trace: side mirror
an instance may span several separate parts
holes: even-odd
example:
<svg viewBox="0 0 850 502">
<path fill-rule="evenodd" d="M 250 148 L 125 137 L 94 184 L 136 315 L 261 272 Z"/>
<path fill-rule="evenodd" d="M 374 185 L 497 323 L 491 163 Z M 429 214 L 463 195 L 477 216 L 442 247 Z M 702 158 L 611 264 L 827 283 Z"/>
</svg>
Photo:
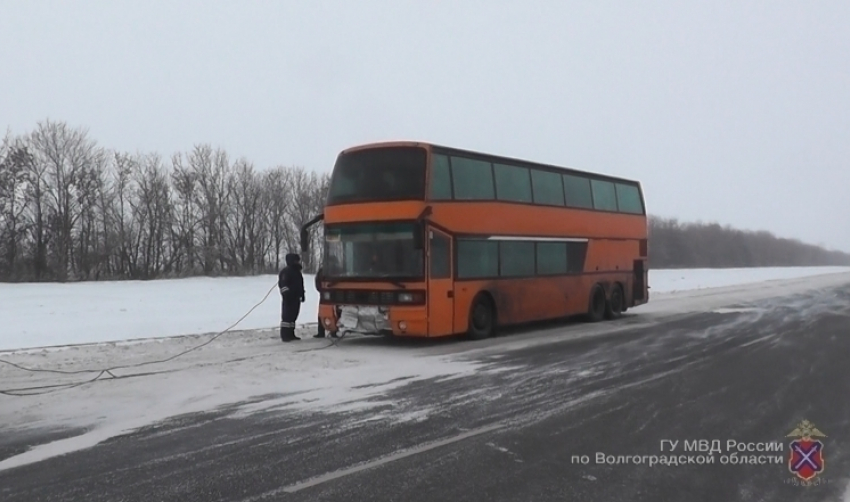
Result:
<svg viewBox="0 0 850 502">
<path fill-rule="evenodd" d="M 424 241 L 425 225 L 421 222 L 417 222 L 414 230 L 413 241 L 414 249 L 419 250 L 424 249 Z"/>
<path fill-rule="evenodd" d="M 300 234 L 300 239 L 301 251 L 302 255 L 306 255 L 309 251 L 310 243 L 310 238 L 308 229 L 306 227 L 301 229 Z"/>
</svg>

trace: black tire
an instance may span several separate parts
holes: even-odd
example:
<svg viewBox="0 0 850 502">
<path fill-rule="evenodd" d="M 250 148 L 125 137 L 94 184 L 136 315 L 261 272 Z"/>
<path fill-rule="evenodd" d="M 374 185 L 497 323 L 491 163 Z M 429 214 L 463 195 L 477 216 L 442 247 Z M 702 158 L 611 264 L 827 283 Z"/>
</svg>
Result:
<svg viewBox="0 0 850 502">
<path fill-rule="evenodd" d="M 495 308 L 491 300 L 485 294 L 478 294 L 474 300 L 470 309 L 469 324 L 467 335 L 471 340 L 482 340 L 491 337 L 495 333 L 496 321 L 496 313 Z"/>
<path fill-rule="evenodd" d="M 606 305 L 604 317 L 609 320 L 615 319 L 619 318 L 624 310 L 623 306 L 625 302 L 624 296 L 622 288 L 619 284 L 615 284 L 611 292 L 611 297 L 606 303 Z"/>
<path fill-rule="evenodd" d="M 604 319 L 607 306 L 606 296 L 603 288 L 597 283 L 592 289 L 590 294 L 587 318 L 590 322 L 598 322 Z"/>
</svg>

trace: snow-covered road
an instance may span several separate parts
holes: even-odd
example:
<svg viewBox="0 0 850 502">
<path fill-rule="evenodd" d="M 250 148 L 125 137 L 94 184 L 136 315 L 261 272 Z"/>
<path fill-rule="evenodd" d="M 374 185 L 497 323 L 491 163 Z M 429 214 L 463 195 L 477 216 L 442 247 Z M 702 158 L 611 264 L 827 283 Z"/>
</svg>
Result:
<svg viewBox="0 0 850 502">
<path fill-rule="evenodd" d="M 840 438 L 848 436 L 848 365 L 840 363 L 850 341 L 850 275 L 846 273 L 654 295 L 653 301 L 618 321 L 594 324 L 556 323 L 508 333 L 485 342 L 405 342 L 363 337 L 344 340 L 339 347 L 314 339 L 283 345 L 271 330 L 232 333 L 172 361 L 114 370 L 117 377 L 36 397 L 0 397 L 0 492 L 5 500 L 199 500 L 349 500 L 401 495 L 407 500 L 616 500 L 623 497 L 632 500 L 822 500 L 842 494 L 850 466 L 850 452 Z M 829 486 L 806 489 L 789 486 L 787 465 L 673 467 L 621 466 L 570 463 L 575 454 L 657 455 L 660 440 L 733 439 L 744 441 L 780 441 L 803 417 L 813 421 L 829 435 Z M 68 371 L 139 364 L 166 358 L 210 339 L 201 335 L 185 337 L 31 350 L 2 354 L 4 359 L 35 368 Z M 82 381 L 96 374 L 29 373 L 0 364 L 0 379 L 8 389 Z"/>
</svg>

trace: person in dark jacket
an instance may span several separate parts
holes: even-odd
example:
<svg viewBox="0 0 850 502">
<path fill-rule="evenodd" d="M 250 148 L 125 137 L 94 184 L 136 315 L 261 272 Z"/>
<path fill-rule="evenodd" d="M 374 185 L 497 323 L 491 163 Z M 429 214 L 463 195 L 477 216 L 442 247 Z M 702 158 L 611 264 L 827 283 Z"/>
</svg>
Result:
<svg viewBox="0 0 850 502">
<path fill-rule="evenodd" d="M 319 295 L 320 301 L 321 301 L 322 294 L 323 290 L 322 285 L 322 281 L 324 280 L 323 271 L 323 267 L 320 267 L 317 272 L 315 276 L 315 287 Z M 318 324 L 317 333 L 313 338 L 323 338 L 326 336 L 326 332 L 321 316 L 318 316 Z M 336 332 L 331 332 L 331 338 L 338 338 Z"/>
<path fill-rule="evenodd" d="M 300 304 L 305 301 L 305 292 L 300 255 L 293 253 L 288 253 L 285 258 L 286 266 L 280 271 L 278 285 L 282 298 L 280 333 L 281 341 L 286 342 L 301 339 L 295 335 L 296 323 L 300 309 Z"/>
</svg>

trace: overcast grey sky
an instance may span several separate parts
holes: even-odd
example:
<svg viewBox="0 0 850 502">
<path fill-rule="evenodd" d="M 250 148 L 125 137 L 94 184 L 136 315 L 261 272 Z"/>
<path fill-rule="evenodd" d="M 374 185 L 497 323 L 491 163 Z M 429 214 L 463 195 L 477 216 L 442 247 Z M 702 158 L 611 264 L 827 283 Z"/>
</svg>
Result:
<svg viewBox="0 0 850 502">
<path fill-rule="evenodd" d="M 850 3 L 846 1 L 617 1 L 402 0 L 278 1 L 77 1 L 1 0 L 0 15 L 0 126 L 23 134 L 46 118 L 86 127 L 101 145 L 128 151 L 156 151 L 168 155 L 205 141 L 252 160 L 258 169 L 282 163 L 327 172 L 341 148 L 375 140 L 416 139 L 638 179 L 642 182 L 651 214 L 761 229 L 850 252 Z"/>
</svg>

